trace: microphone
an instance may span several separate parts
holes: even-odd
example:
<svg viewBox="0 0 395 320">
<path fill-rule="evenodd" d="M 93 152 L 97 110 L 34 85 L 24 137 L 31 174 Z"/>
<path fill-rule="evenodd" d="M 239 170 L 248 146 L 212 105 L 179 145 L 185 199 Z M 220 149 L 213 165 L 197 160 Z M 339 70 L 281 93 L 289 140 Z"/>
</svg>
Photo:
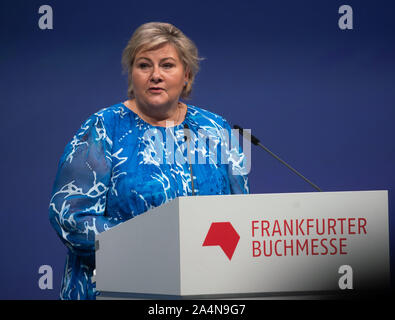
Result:
<svg viewBox="0 0 395 320">
<path fill-rule="evenodd" d="M 259 146 L 267 152 L 272 156 L 279 161 L 296 174 L 308 183 L 318 191 L 322 191 L 318 186 L 309 180 L 288 164 L 272 152 L 267 148 L 261 144 L 259 139 L 256 138 L 256 137 L 249 133 L 244 131 L 240 126 L 234 124 L 233 128 L 239 130 L 239 133 L 243 136 L 248 140 L 249 140 L 255 145 Z"/>
<path fill-rule="evenodd" d="M 187 153 L 189 165 L 191 180 L 192 193 L 193 197 L 195 194 L 194 185 L 194 181 L 192 165 L 190 151 L 190 135 L 189 128 L 188 124 L 185 123 L 183 128 L 187 130 L 184 130 L 184 141 L 187 141 Z"/>
</svg>

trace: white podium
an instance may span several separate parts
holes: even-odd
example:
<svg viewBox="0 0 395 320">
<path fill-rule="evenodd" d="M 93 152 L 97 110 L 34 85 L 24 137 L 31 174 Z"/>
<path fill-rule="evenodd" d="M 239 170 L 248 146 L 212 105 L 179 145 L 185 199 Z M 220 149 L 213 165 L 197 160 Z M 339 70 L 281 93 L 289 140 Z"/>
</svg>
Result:
<svg viewBox="0 0 395 320">
<path fill-rule="evenodd" d="M 96 236 L 96 287 L 100 292 L 99 299 L 121 298 L 142 299 L 198 299 L 265 298 L 336 297 L 374 290 L 384 290 L 390 287 L 388 200 L 387 191 L 336 192 L 234 195 L 181 197 L 149 211 Z"/>
</svg>

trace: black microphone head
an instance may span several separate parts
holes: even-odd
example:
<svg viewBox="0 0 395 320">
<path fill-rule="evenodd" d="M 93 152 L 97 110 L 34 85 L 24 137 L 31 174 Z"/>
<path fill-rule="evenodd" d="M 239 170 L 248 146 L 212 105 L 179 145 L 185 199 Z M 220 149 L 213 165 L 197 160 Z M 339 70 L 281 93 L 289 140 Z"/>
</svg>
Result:
<svg viewBox="0 0 395 320">
<path fill-rule="evenodd" d="M 243 136 L 247 139 L 248 139 L 255 145 L 259 145 L 257 144 L 261 141 L 260 140 L 251 134 L 248 133 L 243 130 L 244 129 L 237 125 L 234 125 L 233 128 L 239 130 L 239 134 Z"/>
<path fill-rule="evenodd" d="M 189 131 L 189 127 L 187 123 L 185 123 L 184 126 L 184 130 L 186 129 L 186 131 L 184 131 L 184 137 L 184 141 L 187 141 L 189 136 L 188 129 Z"/>
</svg>

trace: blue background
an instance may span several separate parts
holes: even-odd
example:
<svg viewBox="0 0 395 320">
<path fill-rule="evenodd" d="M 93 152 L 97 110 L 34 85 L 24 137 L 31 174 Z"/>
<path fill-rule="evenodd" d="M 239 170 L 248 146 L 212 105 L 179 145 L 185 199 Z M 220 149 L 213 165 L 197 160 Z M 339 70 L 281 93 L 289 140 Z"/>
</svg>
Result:
<svg viewBox="0 0 395 320">
<path fill-rule="evenodd" d="M 2 226 L 0 236 L 1 253 L 0 278 L 0 299 L 58 299 L 66 251 L 48 222 L 48 205 L 59 159 L 66 144 L 88 116 L 102 108 L 126 100 L 127 77 L 121 73 L 121 53 L 132 33 L 142 23 L 153 21 L 172 22 L 196 43 L 204 60 L 197 78 L 191 103 L 222 115 L 230 122 L 249 128 L 264 144 L 326 191 L 363 190 L 389 190 L 391 261 L 393 274 L 395 242 L 394 226 L 395 222 L 395 142 L 395 89 L 395 26 L 393 1 L 308 0 L 292 1 L 148 1 L 69 1 L 1 0 L 0 5 L 0 22 L 1 162 L 2 176 L 0 209 Z M 262 150 L 252 149 L 251 193 L 312 192 L 312 188 Z M 354 12 L 354 29 L 343 31 L 338 28 L 338 8 L 343 4 L 351 5 Z M 53 290 L 40 290 L 38 286 L 38 268 L 45 264 L 52 266 L 54 273 Z M 38 8 L 45 4 L 52 5 L 54 30 L 40 30 Z"/>
</svg>

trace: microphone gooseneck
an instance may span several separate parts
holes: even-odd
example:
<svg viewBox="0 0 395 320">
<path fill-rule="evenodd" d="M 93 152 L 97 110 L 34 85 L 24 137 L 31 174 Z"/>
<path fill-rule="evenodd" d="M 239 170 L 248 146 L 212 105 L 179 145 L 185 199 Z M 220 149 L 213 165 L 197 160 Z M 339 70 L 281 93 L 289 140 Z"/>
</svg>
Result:
<svg viewBox="0 0 395 320">
<path fill-rule="evenodd" d="M 184 140 L 187 141 L 187 154 L 189 166 L 190 174 L 191 178 L 192 196 L 196 195 L 195 194 L 194 185 L 194 179 L 192 165 L 190 150 L 190 143 L 191 138 L 188 124 L 185 123 L 184 126 Z"/>
<path fill-rule="evenodd" d="M 318 186 L 309 180 L 300 173 L 295 169 L 288 164 L 283 160 L 276 155 L 267 148 L 261 144 L 259 139 L 244 130 L 239 126 L 234 124 L 233 128 L 238 130 L 240 134 L 248 140 L 249 140 L 255 145 L 259 146 L 284 165 L 304 180 L 308 183 L 318 191 L 322 191 Z"/>
</svg>

